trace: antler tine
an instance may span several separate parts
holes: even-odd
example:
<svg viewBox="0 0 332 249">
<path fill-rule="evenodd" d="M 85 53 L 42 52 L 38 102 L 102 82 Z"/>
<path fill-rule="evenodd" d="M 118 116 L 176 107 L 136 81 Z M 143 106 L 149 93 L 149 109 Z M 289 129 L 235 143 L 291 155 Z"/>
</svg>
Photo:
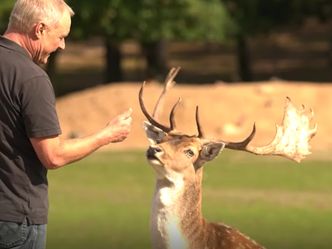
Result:
<svg viewBox="0 0 332 249">
<path fill-rule="evenodd" d="M 199 108 L 200 107 L 196 106 L 196 110 L 195 117 L 198 134 L 198 137 L 201 138 L 205 137 L 204 136 L 204 132 L 203 134 L 202 128 L 200 123 L 199 114 Z"/>
<path fill-rule="evenodd" d="M 254 124 L 252 130 L 250 134 L 247 138 L 240 142 L 224 142 L 225 144 L 225 148 L 236 150 L 242 150 L 247 151 L 247 145 L 251 142 L 254 137 L 256 132 L 256 127 L 254 122 Z"/>
<path fill-rule="evenodd" d="M 171 68 L 171 69 L 168 74 L 165 81 L 166 85 L 168 85 L 172 84 L 173 81 L 176 76 L 181 68 L 182 67 L 175 67 Z"/>
<path fill-rule="evenodd" d="M 175 112 L 176 108 L 181 101 L 181 98 L 179 98 L 177 102 L 174 105 L 170 113 L 169 119 L 170 125 L 170 129 L 172 130 L 176 129 L 176 125 L 174 117 L 175 116 Z"/>
<path fill-rule="evenodd" d="M 165 82 L 164 87 L 162 91 L 154 108 L 152 115 L 153 118 L 158 119 L 158 115 L 160 114 L 161 107 L 163 102 L 162 102 L 164 97 L 168 90 L 174 86 L 175 84 L 174 78 L 175 78 L 178 73 L 180 69 L 180 67 L 173 67 L 169 72 L 165 80 Z"/>
<path fill-rule="evenodd" d="M 144 81 L 140 89 L 139 94 L 139 101 L 141 109 L 143 113 L 150 123 L 155 126 L 159 128 L 165 132 L 167 133 L 171 131 L 171 128 L 163 125 L 158 122 L 151 116 L 150 115 L 146 109 L 145 104 L 144 106 L 143 96 L 143 92 L 145 84 L 145 81 Z"/>
</svg>

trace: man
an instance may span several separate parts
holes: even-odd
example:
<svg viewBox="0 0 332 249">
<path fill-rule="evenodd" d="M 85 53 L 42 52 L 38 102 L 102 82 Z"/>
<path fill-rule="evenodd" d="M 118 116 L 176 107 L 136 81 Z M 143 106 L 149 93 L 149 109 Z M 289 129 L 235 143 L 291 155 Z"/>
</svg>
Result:
<svg viewBox="0 0 332 249">
<path fill-rule="evenodd" d="M 69 34 L 73 10 L 62 0 L 17 0 L 11 14 L 7 30 L 0 38 L 0 248 L 15 248 L 38 249 L 45 248 L 48 205 L 47 188 L 47 169 L 56 169 L 87 156 L 102 146 L 112 143 L 123 141 L 129 133 L 132 119 L 130 110 L 116 117 L 104 128 L 92 135 L 82 138 L 65 140 L 59 137 L 61 132 L 55 107 L 55 98 L 53 89 L 48 76 L 37 64 L 46 64 L 50 54 L 58 49 L 65 49 L 65 38 Z"/>
</svg>

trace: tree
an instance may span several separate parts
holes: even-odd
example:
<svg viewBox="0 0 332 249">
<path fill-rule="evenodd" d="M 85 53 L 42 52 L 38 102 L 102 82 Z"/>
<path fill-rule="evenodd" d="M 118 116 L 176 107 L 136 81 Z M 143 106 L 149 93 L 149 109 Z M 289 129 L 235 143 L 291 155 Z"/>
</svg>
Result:
<svg viewBox="0 0 332 249">
<path fill-rule="evenodd" d="M 148 71 L 149 75 L 154 76 L 160 74 L 164 74 L 168 67 L 166 49 L 167 41 L 176 39 L 221 41 L 225 38 L 224 32 L 226 12 L 219 0 L 202 1 L 192 0 L 143 0 L 139 1 L 123 0 L 102 0 L 98 1 L 98 5 L 88 0 L 74 1 L 70 1 L 76 13 L 73 19 L 73 28 L 71 36 L 80 39 L 97 35 L 103 37 L 105 41 L 106 53 L 106 81 L 120 81 L 122 78 L 120 45 L 124 41 L 130 39 L 136 40 L 140 43 L 146 58 Z"/>
<path fill-rule="evenodd" d="M 332 5 L 331 1 L 325 0 L 252 0 L 221 0 L 227 9 L 235 27 L 232 35 L 236 42 L 237 46 L 238 68 L 240 78 L 245 81 L 249 81 L 253 79 L 250 64 L 250 58 L 247 43 L 247 38 L 259 34 L 265 34 L 273 31 L 278 28 L 284 27 L 290 25 L 299 25 L 310 16 L 319 17 L 322 21 L 332 17 Z"/>
<path fill-rule="evenodd" d="M 175 37 L 180 38 L 184 33 L 183 29 L 187 26 L 189 0 L 173 0 L 167 1 L 159 0 L 155 1 L 147 0 L 140 1 L 140 2 L 139 10 L 137 12 L 137 21 L 135 24 L 135 38 L 140 44 L 143 52 L 146 59 L 147 69 L 146 73 L 148 77 L 157 77 L 165 74 L 168 69 L 166 48 L 168 40 L 174 39 Z"/>
<path fill-rule="evenodd" d="M 172 40 L 202 41 L 219 42 L 224 41 L 227 36 L 226 34 L 231 27 L 231 23 L 223 6 L 219 0 L 200 1 L 194 0 L 153 1 L 146 0 L 144 5 L 138 13 L 141 24 L 136 39 L 140 41 L 147 58 L 147 64 L 150 76 L 163 75 L 168 68 L 167 63 L 167 56 L 166 51 L 167 41 Z"/>
<path fill-rule="evenodd" d="M 251 81 L 253 78 L 250 66 L 250 55 L 248 49 L 247 41 L 248 37 L 263 33 L 269 32 L 276 27 L 288 22 L 292 14 L 291 8 L 294 1 L 288 0 L 271 0 L 267 1 L 261 0 L 254 0 L 250 1 L 244 0 L 221 0 L 225 5 L 231 17 L 235 27 L 232 35 L 236 42 L 237 52 L 238 70 L 241 80 L 247 81 Z"/>
<path fill-rule="evenodd" d="M 179 27 L 184 25 L 180 23 L 184 18 L 187 0 L 171 0 L 167 1 L 159 0 L 143 0 L 139 1 L 123 0 L 100 0 L 97 5 L 89 0 L 82 0 L 80 1 L 70 1 L 76 11 L 76 15 L 74 19 L 73 32 L 75 37 L 81 38 L 96 35 L 103 37 L 105 42 L 106 54 L 106 68 L 105 75 L 106 81 L 122 81 L 122 76 L 121 61 L 122 57 L 120 49 L 120 46 L 123 41 L 130 39 L 136 40 L 141 44 L 147 60 L 148 68 L 159 71 L 166 69 L 166 56 L 164 52 L 164 40 L 174 37 L 178 33 Z"/>
<path fill-rule="evenodd" d="M 9 18 L 10 13 L 12 8 L 14 4 L 12 0 L 1 0 L 0 11 L 0 34 L 1 34 L 6 30 Z"/>
</svg>

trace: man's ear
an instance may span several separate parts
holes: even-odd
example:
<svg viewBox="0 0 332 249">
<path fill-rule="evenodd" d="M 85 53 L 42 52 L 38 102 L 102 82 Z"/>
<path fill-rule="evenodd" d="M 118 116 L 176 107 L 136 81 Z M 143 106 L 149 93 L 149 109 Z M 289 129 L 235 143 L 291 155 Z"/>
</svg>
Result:
<svg viewBox="0 0 332 249">
<path fill-rule="evenodd" d="M 157 127 L 153 126 L 153 125 L 146 121 L 144 121 L 144 128 L 148 139 L 151 145 L 152 144 L 156 144 L 161 142 L 163 138 L 168 134 L 166 133 Z"/>
<path fill-rule="evenodd" d="M 43 23 L 38 23 L 36 24 L 35 25 L 33 30 L 34 36 L 38 37 L 36 38 L 41 38 L 41 35 L 42 37 L 46 29 L 46 25 Z"/>
<path fill-rule="evenodd" d="M 204 162 L 213 160 L 224 148 L 225 147 L 225 143 L 219 142 L 209 142 L 204 144 L 200 153 L 200 157 L 199 159 Z"/>
</svg>

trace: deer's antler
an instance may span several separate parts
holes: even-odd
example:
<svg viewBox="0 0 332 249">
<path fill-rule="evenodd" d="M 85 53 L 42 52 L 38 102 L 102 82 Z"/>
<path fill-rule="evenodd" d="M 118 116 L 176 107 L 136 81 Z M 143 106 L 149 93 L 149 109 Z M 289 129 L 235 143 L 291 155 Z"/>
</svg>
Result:
<svg viewBox="0 0 332 249">
<path fill-rule="evenodd" d="M 282 125 L 277 125 L 276 134 L 272 142 L 265 146 L 258 147 L 250 145 L 251 142 L 256 132 L 256 127 L 254 126 L 249 136 L 244 140 L 240 142 L 227 142 L 220 140 L 217 141 L 224 143 L 226 148 L 236 150 L 240 150 L 245 151 L 259 155 L 275 155 L 282 156 L 295 161 L 299 162 L 311 153 L 309 143 L 311 139 L 317 132 L 317 124 L 312 128 L 309 127 L 314 115 L 312 109 L 308 112 L 303 105 L 302 109 L 296 108 L 288 97 L 287 98 Z M 152 117 L 147 111 L 143 101 L 143 92 L 145 81 L 142 86 L 139 93 L 139 100 L 142 111 L 150 123 L 167 133 L 175 130 L 175 125 L 174 114 L 180 100 L 173 106 L 169 119 L 170 122 L 170 126 L 165 126 L 157 121 L 155 117 L 159 112 L 161 103 L 166 93 L 175 83 L 173 80 L 181 68 L 172 68 L 166 79 L 164 88 L 157 102 Z M 196 107 L 196 122 L 198 133 L 197 137 L 202 138 L 204 137 L 202 128 L 199 119 L 198 107 Z"/>
<path fill-rule="evenodd" d="M 275 155 L 282 156 L 295 161 L 299 162 L 308 155 L 311 154 L 309 141 L 317 133 L 317 124 L 312 128 L 309 127 L 314 115 L 312 109 L 308 112 L 303 105 L 300 110 L 294 106 L 289 97 L 287 97 L 282 125 L 276 125 L 276 134 L 272 142 L 265 146 L 259 147 L 248 145 L 253 138 L 255 133 L 255 125 L 253 128 L 252 133 L 243 141 L 238 143 L 226 142 L 224 147 L 235 150 L 241 150 L 260 155 Z"/>
<path fill-rule="evenodd" d="M 174 80 L 180 69 L 180 67 L 175 67 L 177 68 L 172 68 L 165 79 L 163 91 L 161 93 L 154 108 L 153 114 L 151 116 L 148 112 L 144 104 L 143 98 L 143 94 L 145 83 L 144 81 L 143 83 L 139 93 L 139 102 L 143 113 L 149 121 L 152 124 L 163 130 L 164 132 L 168 133 L 171 131 L 176 129 L 176 125 L 174 117 L 175 112 L 176 108 L 182 99 L 180 97 L 177 102 L 174 105 L 170 113 L 169 119 L 170 125 L 169 127 L 163 125 L 157 121 L 159 115 L 162 108 L 163 100 L 164 102 L 164 97 L 166 94 L 176 83 Z M 196 108 L 196 122 L 198 133 L 198 137 L 203 138 L 203 134 L 199 119 L 198 105 Z"/>
<path fill-rule="evenodd" d="M 163 90 L 160 95 L 154 108 L 154 110 L 152 116 L 149 113 L 146 108 L 144 104 L 143 98 L 143 94 L 145 83 L 144 81 L 142 85 L 139 94 L 139 101 L 142 112 L 151 124 L 159 128 L 165 132 L 168 133 L 173 130 L 177 128 L 176 127 L 174 116 L 176 108 L 181 100 L 181 99 L 178 100 L 173 107 L 170 113 L 169 119 L 170 125 L 169 127 L 163 125 L 156 120 L 159 114 L 160 114 L 161 106 L 162 106 L 165 94 L 175 85 L 174 77 L 175 78 L 180 69 L 180 67 L 175 67 L 177 68 L 172 68 L 167 76 L 165 81 Z"/>
<path fill-rule="evenodd" d="M 153 118 L 158 119 L 164 103 L 164 97 L 169 90 L 174 86 L 176 82 L 174 80 L 180 69 L 180 67 L 175 67 L 177 68 L 172 68 L 169 72 L 166 78 L 164 83 L 164 87 L 158 99 L 153 111 L 152 116 Z"/>
</svg>

